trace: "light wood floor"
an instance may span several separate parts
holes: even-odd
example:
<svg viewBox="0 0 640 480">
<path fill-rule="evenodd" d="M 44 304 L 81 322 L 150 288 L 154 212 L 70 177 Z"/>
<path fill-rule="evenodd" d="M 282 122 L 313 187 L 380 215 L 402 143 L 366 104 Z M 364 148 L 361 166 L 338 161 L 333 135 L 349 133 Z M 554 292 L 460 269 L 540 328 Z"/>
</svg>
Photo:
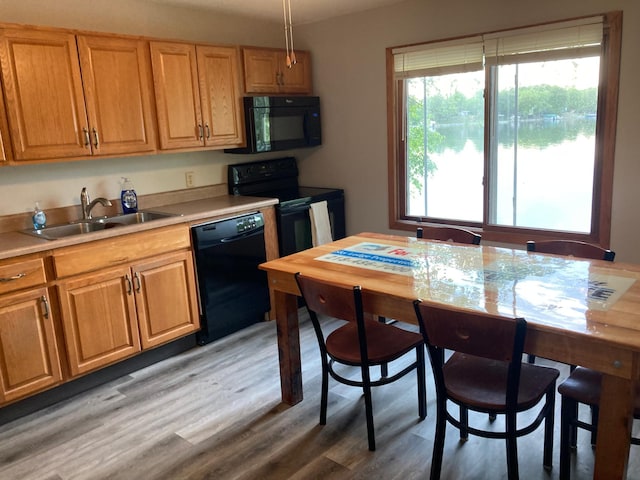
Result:
<svg viewBox="0 0 640 480">
<path fill-rule="evenodd" d="M 318 426 L 320 378 L 317 345 L 308 320 L 301 327 L 302 354 L 305 401 L 292 407 L 281 404 L 274 322 L 258 324 L 219 341 L 174 357 L 0 427 L 0 479 L 40 480 L 81 479 L 239 479 L 399 479 L 428 478 L 435 418 L 434 391 L 430 373 L 428 387 L 429 409 L 427 420 L 418 422 L 415 375 L 374 391 L 377 452 L 368 452 L 363 402 L 358 389 L 330 382 L 328 421 L 326 426 Z M 470 437 L 468 443 L 459 444 L 455 429 L 448 427 L 442 479 L 506 479 L 505 451 L 503 441 Z M 549 474 L 542 467 L 542 430 L 519 440 L 519 458 L 521 479 L 558 479 L 559 406 L 557 402 L 555 469 Z M 593 455 L 586 434 L 582 433 L 573 472 L 576 479 L 591 478 Z M 640 479 L 640 448 L 632 447 L 628 479 Z M 564 377 L 569 369 L 559 366 Z"/>
</svg>

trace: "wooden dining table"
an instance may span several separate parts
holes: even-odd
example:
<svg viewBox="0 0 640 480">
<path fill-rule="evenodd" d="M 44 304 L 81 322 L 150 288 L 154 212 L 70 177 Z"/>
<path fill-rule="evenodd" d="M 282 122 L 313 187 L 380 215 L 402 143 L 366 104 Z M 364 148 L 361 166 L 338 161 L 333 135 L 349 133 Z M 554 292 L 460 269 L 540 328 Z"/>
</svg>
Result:
<svg viewBox="0 0 640 480">
<path fill-rule="evenodd" d="M 411 323 L 417 323 L 413 302 L 418 299 L 452 307 L 527 319 L 528 326 L 525 347 L 527 353 L 561 362 L 588 367 L 603 372 L 594 479 L 626 479 L 635 388 L 640 376 L 640 265 L 528 252 L 524 250 L 489 246 L 476 246 L 372 233 L 362 233 L 264 263 L 259 267 L 267 272 L 275 303 L 282 401 L 292 405 L 303 400 L 299 336 L 296 272 L 315 278 L 352 286 L 359 285 L 374 296 L 370 313 Z"/>
</svg>

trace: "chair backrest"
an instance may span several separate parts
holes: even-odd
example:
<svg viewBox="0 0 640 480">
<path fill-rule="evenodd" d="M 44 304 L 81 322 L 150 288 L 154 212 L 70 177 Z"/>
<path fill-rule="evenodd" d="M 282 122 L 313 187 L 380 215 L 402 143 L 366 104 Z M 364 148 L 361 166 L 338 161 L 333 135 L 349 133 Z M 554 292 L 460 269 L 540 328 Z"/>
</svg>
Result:
<svg viewBox="0 0 640 480">
<path fill-rule="evenodd" d="M 475 233 L 465 229 L 456 227 L 446 227 L 424 226 L 419 228 L 418 226 L 416 234 L 417 238 L 424 238 L 443 241 L 449 241 L 466 244 L 479 245 L 481 241 L 481 235 Z"/>
<path fill-rule="evenodd" d="M 599 246 L 580 241 L 568 240 L 551 240 L 547 241 L 527 241 L 527 251 L 543 253 L 547 253 L 572 256 L 584 258 L 610 261 L 614 261 L 615 256 L 615 252 L 611 250 L 605 249 Z"/>
<path fill-rule="evenodd" d="M 295 277 L 305 305 L 311 320 L 324 358 L 326 351 L 325 339 L 321 325 L 319 315 L 323 315 L 357 323 L 362 362 L 367 363 L 368 359 L 361 287 L 357 286 L 350 287 L 307 277 L 298 272 Z"/>
<path fill-rule="evenodd" d="M 510 363 L 506 387 L 508 405 L 514 405 L 517 400 L 521 367 L 521 360 L 526 332 L 526 321 L 522 318 L 503 317 L 485 313 L 453 310 L 422 302 L 418 299 L 414 304 L 419 325 L 429 352 L 437 390 L 445 389 L 443 369 L 445 349 L 471 355 Z"/>
<path fill-rule="evenodd" d="M 358 314 L 358 306 L 361 312 L 362 307 L 360 287 L 350 287 L 317 280 L 297 273 L 295 277 L 302 296 L 307 308 L 317 314 L 325 315 L 349 321 L 356 321 Z"/>
</svg>

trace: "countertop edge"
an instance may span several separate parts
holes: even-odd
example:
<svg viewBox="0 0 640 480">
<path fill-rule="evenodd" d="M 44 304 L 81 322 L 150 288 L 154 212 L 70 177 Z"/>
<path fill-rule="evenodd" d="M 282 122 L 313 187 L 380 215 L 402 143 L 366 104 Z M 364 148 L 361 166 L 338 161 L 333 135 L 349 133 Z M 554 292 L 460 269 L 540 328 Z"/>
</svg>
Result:
<svg viewBox="0 0 640 480">
<path fill-rule="evenodd" d="M 189 225 L 210 219 L 215 219 L 272 206 L 278 203 L 278 199 L 257 197 L 224 195 L 210 198 L 158 206 L 147 210 L 176 215 L 174 216 L 134 225 L 129 225 L 53 240 L 40 239 L 19 231 L 0 233 L 0 260 L 43 252 L 72 245 L 76 245 L 103 239 L 115 237 L 183 223 Z"/>
</svg>

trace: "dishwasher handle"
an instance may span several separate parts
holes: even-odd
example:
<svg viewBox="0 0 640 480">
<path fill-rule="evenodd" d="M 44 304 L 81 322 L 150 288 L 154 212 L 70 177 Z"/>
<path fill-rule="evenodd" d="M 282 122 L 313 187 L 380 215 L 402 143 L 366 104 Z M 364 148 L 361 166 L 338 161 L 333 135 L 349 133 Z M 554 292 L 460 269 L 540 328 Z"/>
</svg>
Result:
<svg viewBox="0 0 640 480">
<path fill-rule="evenodd" d="M 260 226 L 248 231 L 238 234 L 230 236 L 208 235 L 207 234 L 201 235 L 196 234 L 195 246 L 196 250 L 201 250 L 223 244 L 228 244 L 256 236 L 264 235 L 264 226 Z"/>
<path fill-rule="evenodd" d="M 244 232 L 240 234 L 230 237 L 223 238 L 219 240 L 219 243 L 230 243 L 258 235 L 264 235 L 264 227 L 262 226 L 247 232 Z"/>
</svg>

